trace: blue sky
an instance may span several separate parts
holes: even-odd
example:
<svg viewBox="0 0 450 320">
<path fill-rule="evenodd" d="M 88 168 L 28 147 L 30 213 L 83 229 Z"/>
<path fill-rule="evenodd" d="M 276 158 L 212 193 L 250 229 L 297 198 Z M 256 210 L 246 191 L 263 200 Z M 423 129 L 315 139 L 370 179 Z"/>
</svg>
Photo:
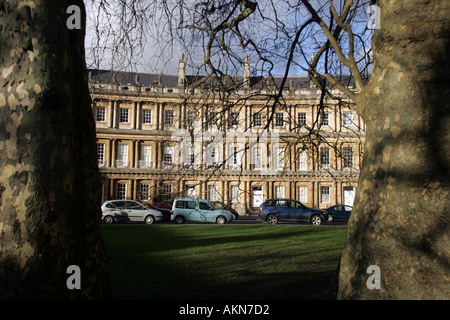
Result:
<svg viewBox="0 0 450 320">
<path fill-rule="evenodd" d="M 186 30 L 173 32 L 174 26 L 179 25 L 180 14 L 175 14 L 179 9 L 175 2 L 165 1 L 166 8 L 157 1 L 147 1 L 148 7 L 141 7 L 145 11 L 143 24 L 146 41 L 141 49 L 136 48 L 125 56 L 116 55 L 116 59 L 111 59 L 113 49 L 121 46 L 113 46 L 111 40 L 120 38 L 111 36 L 109 42 L 103 43 L 110 48 L 99 54 L 101 58 L 100 68 L 154 73 L 177 74 L 180 55 L 184 53 L 187 58 L 187 74 L 194 74 L 199 70 L 199 66 L 203 61 L 204 46 L 202 41 L 208 41 L 208 35 L 203 39 L 199 33 L 194 42 Z M 241 63 L 247 54 L 250 58 L 252 75 L 259 75 L 266 74 L 270 71 L 274 75 L 284 75 L 291 42 L 297 29 L 311 16 L 303 7 L 297 7 L 298 1 L 283 0 L 275 2 L 277 7 L 273 6 L 271 1 L 258 1 L 258 11 L 240 24 L 240 30 L 245 37 L 255 42 L 262 51 L 264 56 L 273 62 L 273 67 L 259 59 L 255 51 L 248 48 L 242 49 L 238 44 L 236 38 L 226 38 L 230 49 L 237 58 L 219 52 L 215 54 L 213 60 L 216 66 L 222 68 L 229 74 L 242 75 L 243 71 Z M 294 58 L 289 71 L 289 75 L 306 75 L 305 69 L 308 65 L 304 59 L 311 59 L 312 53 L 316 52 L 319 46 L 324 43 L 324 37 L 317 24 L 313 24 L 305 29 L 300 38 L 300 45 L 296 46 Z M 92 53 L 90 49 L 97 40 L 94 30 L 93 22 L 97 12 L 91 1 L 87 1 L 86 6 L 88 14 L 86 42 L 86 58 L 88 67 L 92 67 Z M 356 32 L 363 36 L 362 42 L 366 48 L 359 48 L 359 52 L 367 51 L 370 47 L 370 32 L 365 30 L 367 17 L 363 7 L 358 22 L 354 27 Z M 104 29 L 102 36 L 108 35 L 107 27 L 119 29 L 122 21 L 111 16 L 101 16 L 99 26 Z M 164 9 L 172 10 L 174 20 L 171 26 L 162 18 Z M 316 9 L 323 5 L 325 17 L 329 12 L 326 7 L 328 0 L 312 1 Z M 329 66 L 337 66 L 338 59 L 334 56 L 329 59 Z M 334 2 L 337 9 L 342 6 L 343 1 L 338 0 Z M 184 14 L 190 18 L 195 17 L 187 9 Z M 348 74 L 348 70 L 336 68 L 337 72 Z M 216 22 L 223 18 L 211 16 L 211 21 Z M 170 33 L 174 41 L 167 42 Z M 137 34 L 130 33 L 134 38 L 139 39 Z M 344 52 L 347 41 L 344 37 Z M 124 61 L 131 61 L 131 64 L 123 64 Z M 135 44 L 138 40 L 129 42 Z M 179 41 L 181 34 L 183 41 Z"/>
</svg>

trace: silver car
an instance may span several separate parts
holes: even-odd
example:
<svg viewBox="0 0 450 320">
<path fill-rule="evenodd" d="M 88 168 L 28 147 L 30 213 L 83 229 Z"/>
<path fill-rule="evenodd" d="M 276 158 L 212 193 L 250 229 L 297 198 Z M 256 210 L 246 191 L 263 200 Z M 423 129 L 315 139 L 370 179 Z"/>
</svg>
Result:
<svg viewBox="0 0 450 320">
<path fill-rule="evenodd" d="M 119 222 L 143 222 L 147 224 L 151 224 L 157 221 L 162 221 L 163 217 L 159 211 L 152 209 L 148 208 L 134 200 L 110 200 L 103 203 L 101 207 L 102 213 L 102 221 L 107 224 L 110 224 L 116 221 Z"/>
</svg>

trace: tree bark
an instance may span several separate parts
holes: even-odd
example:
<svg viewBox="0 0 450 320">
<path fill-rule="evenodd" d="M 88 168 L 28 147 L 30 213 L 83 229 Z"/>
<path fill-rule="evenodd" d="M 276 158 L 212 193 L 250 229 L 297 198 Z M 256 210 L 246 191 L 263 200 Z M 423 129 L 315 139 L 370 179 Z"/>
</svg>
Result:
<svg viewBox="0 0 450 320">
<path fill-rule="evenodd" d="M 367 127 L 364 158 L 354 206 L 348 229 L 346 245 L 341 258 L 338 299 L 449 299 L 449 223 L 450 219 L 449 210 L 450 124 L 449 120 L 450 88 L 450 65 L 448 61 L 450 49 L 450 2 L 438 0 L 382 0 L 381 5 L 381 28 L 375 32 L 372 42 L 375 64 L 369 85 L 357 96 L 358 113 L 363 116 Z M 371 264 L 380 267 L 380 289 L 369 289 L 373 279 L 367 269 Z"/>
<path fill-rule="evenodd" d="M 95 125 L 91 110 L 84 56 L 84 35 L 85 15 L 83 1 L 38 1 L 0 0 L 0 150 L 0 282 L 0 299 L 94 299 L 110 297 L 108 261 L 99 227 L 101 190 L 96 155 Z M 67 7 L 74 4 L 81 8 L 82 28 L 70 30 L 65 26 L 70 14 L 66 13 Z M 66 285 L 69 278 L 77 275 L 67 270 L 73 264 L 80 268 L 81 289 Z"/>
</svg>

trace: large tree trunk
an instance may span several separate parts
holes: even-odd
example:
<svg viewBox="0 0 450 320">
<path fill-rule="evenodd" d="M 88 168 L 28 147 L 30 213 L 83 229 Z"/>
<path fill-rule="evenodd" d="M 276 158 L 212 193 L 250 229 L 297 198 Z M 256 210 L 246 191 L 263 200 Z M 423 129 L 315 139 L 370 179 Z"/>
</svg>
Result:
<svg viewBox="0 0 450 320">
<path fill-rule="evenodd" d="M 34 1 L 0 0 L 0 151 L 0 298 L 34 298 L 69 299 L 74 298 L 95 299 L 109 296 L 108 261 L 99 229 L 100 209 L 100 183 L 96 157 L 95 128 L 91 111 L 84 57 L 84 6 L 82 1 L 56 1 L 38 0 Z M 69 30 L 65 24 L 70 15 L 65 12 L 70 4 L 77 4 L 82 14 L 82 29 Z M 67 268 L 73 264 L 80 268 L 81 289 L 75 288 L 78 273 Z"/>
<path fill-rule="evenodd" d="M 349 222 L 347 241 L 341 260 L 338 299 L 449 299 L 449 218 L 450 123 L 449 118 L 450 92 L 450 54 L 450 1 L 434 0 L 405 1 L 401 0 L 382 0 L 381 5 L 381 29 L 376 31 L 372 43 L 375 59 L 375 65 L 369 85 L 360 95 L 357 102 L 360 114 L 364 117 L 367 127 L 364 160 L 352 216 Z M 379 266 L 380 288 L 369 289 L 374 279 L 366 270 L 371 265 Z"/>
</svg>

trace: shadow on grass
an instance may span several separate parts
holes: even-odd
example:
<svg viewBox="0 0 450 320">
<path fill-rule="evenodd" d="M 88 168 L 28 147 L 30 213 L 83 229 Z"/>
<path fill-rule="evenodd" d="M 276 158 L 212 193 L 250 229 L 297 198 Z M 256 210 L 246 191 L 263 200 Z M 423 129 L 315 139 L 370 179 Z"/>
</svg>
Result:
<svg viewBox="0 0 450 320">
<path fill-rule="evenodd" d="M 184 300 L 194 299 L 221 300 L 229 299 L 246 300 L 268 300 L 335 299 L 333 281 L 345 235 L 342 230 L 335 230 L 313 227 L 287 227 L 275 228 L 271 226 L 212 226 L 110 226 L 103 228 L 106 244 L 111 257 L 112 285 L 115 299 Z M 333 243 L 337 236 L 339 244 L 330 248 L 328 242 Z"/>
</svg>

